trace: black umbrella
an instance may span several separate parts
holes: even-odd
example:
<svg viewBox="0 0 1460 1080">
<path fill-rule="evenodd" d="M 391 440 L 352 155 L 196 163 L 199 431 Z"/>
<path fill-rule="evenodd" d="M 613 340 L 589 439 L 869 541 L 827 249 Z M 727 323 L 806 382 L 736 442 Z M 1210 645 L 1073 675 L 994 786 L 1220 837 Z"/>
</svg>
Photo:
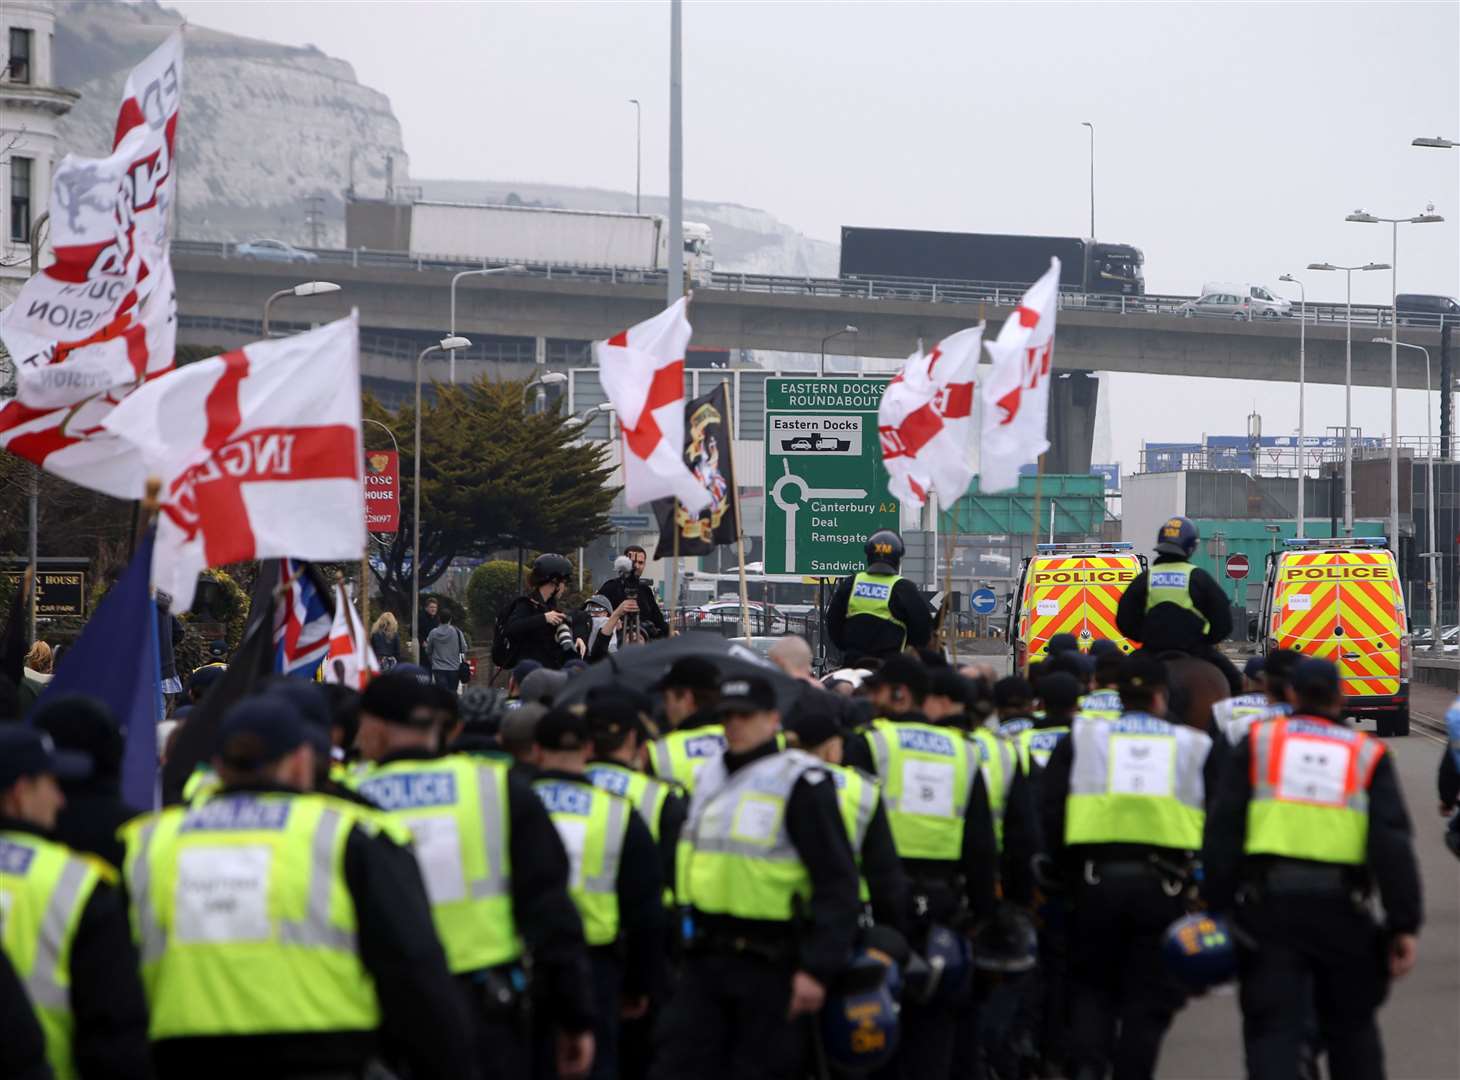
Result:
<svg viewBox="0 0 1460 1080">
<path fill-rule="evenodd" d="M 618 650 L 573 678 L 554 700 L 554 705 L 569 705 L 582 702 L 594 687 L 618 684 L 646 692 L 680 658 L 690 656 L 702 657 L 714 664 L 723 677 L 758 675 L 769 680 L 776 689 L 778 707 L 784 715 L 799 697 L 803 684 L 787 675 L 751 648 L 716 634 L 700 632 L 688 632 L 676 636 Z"/>
</svg>

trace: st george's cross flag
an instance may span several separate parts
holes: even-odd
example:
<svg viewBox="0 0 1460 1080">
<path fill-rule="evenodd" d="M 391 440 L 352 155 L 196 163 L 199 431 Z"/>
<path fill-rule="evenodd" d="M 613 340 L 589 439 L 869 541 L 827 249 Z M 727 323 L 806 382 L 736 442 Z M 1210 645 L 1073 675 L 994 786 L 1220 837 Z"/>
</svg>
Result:
<svg viewBox="0 0 1460 1080">
<path fill-rule="evenodd" d="M 134 497 L 143 480 L 137 455 L 101 429 L 100 422 L 131 389 L 173 367 L 176 330 L 176 299 L 168 252 L 169 224 L 177 184 L 174 151 L 182 82 L 182 38 L 175 32 L 135 68 L 126 79 L 111 155 L 97 160 L 68 155 L 54 170 L 50 199 L 53 262 L 27 281 L 15 302 L 0 313 L 0 332 L 16 370 L 16 398 L 0 409 L 0 446 L 80 485 L 120 497 Z"/>
<path fill-rule="evenodd" d="M 322 682 L 341 684 L 357 690 L 363 689 L 373 675 L 380 673 L 379 663 L 368 640 L 368 635 L 342 584 L 335 585 L 335 613 L 322 673 Z"/>
<path fill-rule="evenodd" d="M 593 346 L 603 388 L 615 409 L 622 432 L 622 453 L 626 504 L 635 507 L 661 498 L 676 497 L 689 514 L 697 514 L 710 504 L 711 495 L 686 465 L 683 456 L 684 432 L 684 359 L 692 331 L 686 315 L 687 300 L 683 297 L 656 316 Z"/>
<path fill-rule="evenodd" d="M 879 435 L 884 463 L 891 478 L 889 489 L 908 510 L 916 510 L 925 504 L 930 488 L 937 491 L 941 506 L 949 507 L 965 493 L 972 477 L 972 414 L 977 368 L 984 328 L 982 323 L 941 340 L 929 353 L 917 352 L 909 357 L 899 375 L 886 387 L 879 408 Z"/>
<path fill-rule="evenodd" d="M 980 490 L 985 493 L 1003 492 L 1017 486 L 1020 466 L 1036 462 L 1049 447 L 1047 433 L 1049 398 L 1060 273 L 1060 259 L 1051 258 L 1051 267 L 1025 294 L 1002 328 L 997 341 L 985 344 L 993 364 L 983 386 L 980 467 Z"/>
<path fill-rule="evenodd" d="M 149 474 L 162 480 L 161 509 L 153 568 L 153 586 L 172 594 L 177 611 L 191 606 L 197 574 L 203 569 L 257 558 L 288 557 L 318 561 L 358 559 L 366 544 L 359 379 L 357 314 L 305 333 L 256 344 L 183 367 L 133 392 L 104 420 L 105 429 L 138 449 Z"/>
</svg>

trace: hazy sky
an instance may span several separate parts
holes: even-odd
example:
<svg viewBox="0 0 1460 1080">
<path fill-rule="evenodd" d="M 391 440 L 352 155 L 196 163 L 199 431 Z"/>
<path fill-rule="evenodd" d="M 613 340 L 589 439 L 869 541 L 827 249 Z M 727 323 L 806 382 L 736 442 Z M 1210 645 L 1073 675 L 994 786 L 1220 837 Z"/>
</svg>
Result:
<svg viewBox="0 0 1460 1080">
<path fill-rule="evenodd" d="M 1417 213 L 1432 201 L 1446 224 L 1400 227 L 1399 291 L 1460 293 L 1460 152 L 1410 148 L 1415 135 L 1460 137 L 1460 4 L 1443 3 L 976 4 L 686 3 L 684 14 L 685 191 L 688 196 L 763 208 L 811 237 L 835 241 L 843 224 L 1080 235 L 1089 228 L 1088 119 L 1096 125 L 1096 233 L 1144 248 L 1149 291 L 1188 294 L 1211 280 L 1269 282 L 1312 261 L 1390 261 L 1390 230 L 1342 221 L 1357 206 L 1388 216 Z M 360 81 L 390 95 L 417 178 L 522 179 L 633 190 L 635 96 L 643 102 L 645 191 L 667 191 L 668 3 L 445 3 L 186 0 L 172 4 L 198 24 L 293 44 L 310 43 L 353 64 Z M 1296 427 L 1296 388 L 1116 375 L 1111 379 L 1115 450 L 1132 472 L 1139 442 L 1242 431 L 1255 399 L 1269 434 Z M 1369 434 L 1388 431 L 1388 391 L 1356 391 L 1356 417 Z M 1309 396 L 1310 432 L 1341 419 L 1341 390 L 1322 388 Z M 1387 302 L 1389 274 L 1355 275 L 1355 301 Z M 1342 300 L 1342 275 L 1306 273 L 1309 299 Z M 1422 393 L 1402 394 L 1401 431 L 1424 432 Z"/>
</svg>

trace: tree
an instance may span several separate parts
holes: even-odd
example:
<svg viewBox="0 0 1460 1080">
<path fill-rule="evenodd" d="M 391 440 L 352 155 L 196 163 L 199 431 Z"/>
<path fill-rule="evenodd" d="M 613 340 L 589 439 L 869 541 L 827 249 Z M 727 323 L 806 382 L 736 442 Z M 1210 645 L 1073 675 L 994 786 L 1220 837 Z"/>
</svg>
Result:
<svg viewBox="0 0 1460 1080">
<path fill-rule="evenodd" d="M 476 567 L 472 573 L 467 586 L 468 609 L 477 636 L 482 637 L 490 635 L 498 611 L 518 594 L 518 567 L 514 560 L 493 560 Z"/>
<path fill-rule="evenodd" d="M 523 415 L 524 382 L 493 382 L 484 377 L 466 385 L 434 385 L 434 400 L 423 405 L 422 470 L 421 586 L 424 592 L 459 554 L 485 556 L 504 549 L 569 552 L 610 530 L 607 514 L 617 490 L 608 486 L 611 474 L 606 446 L 573 442 L 576 434 L 558 414 Z M 411 585 L 413 432 L 414 409 L 408 404 L 391 413 L 367 397 L 364 414 L 390 427 L 400 445 L 402 482 L 400 530 L 384 553 L 385 574 L 376 572 L 385 606 L 408 618 Z M 379 430 L 369 424 L 366 435 L 378 448 Z"/>
</svg>

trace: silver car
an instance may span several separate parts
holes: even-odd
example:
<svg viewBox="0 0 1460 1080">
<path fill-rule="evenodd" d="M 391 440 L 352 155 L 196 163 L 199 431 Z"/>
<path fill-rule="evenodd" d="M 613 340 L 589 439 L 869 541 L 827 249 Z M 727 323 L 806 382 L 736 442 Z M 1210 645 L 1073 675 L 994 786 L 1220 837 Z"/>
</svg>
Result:
<svg viewBox="0 0 1460 1080">
<path fill-rule="evenodd" d="M 1177 309 L 1182 317 L 1190 318 L 1196 316 L 1219 317 L 1231 318 L 1240 321 L 1249 321 L 1252 317 L 1252 308 L 1249 299 L 1232 292 L 1212 292 L 1182 304 Z"/>
<path fill-rule="evenodd" d="M 310 263 L 318 261 L 318 256 L 314 253 L 296 248 L 284 242 L 273 239 L 259 238 L 235 245 L 235 253 L 238 258 L 291 263 L 299 262 Z"/>
</svg>

